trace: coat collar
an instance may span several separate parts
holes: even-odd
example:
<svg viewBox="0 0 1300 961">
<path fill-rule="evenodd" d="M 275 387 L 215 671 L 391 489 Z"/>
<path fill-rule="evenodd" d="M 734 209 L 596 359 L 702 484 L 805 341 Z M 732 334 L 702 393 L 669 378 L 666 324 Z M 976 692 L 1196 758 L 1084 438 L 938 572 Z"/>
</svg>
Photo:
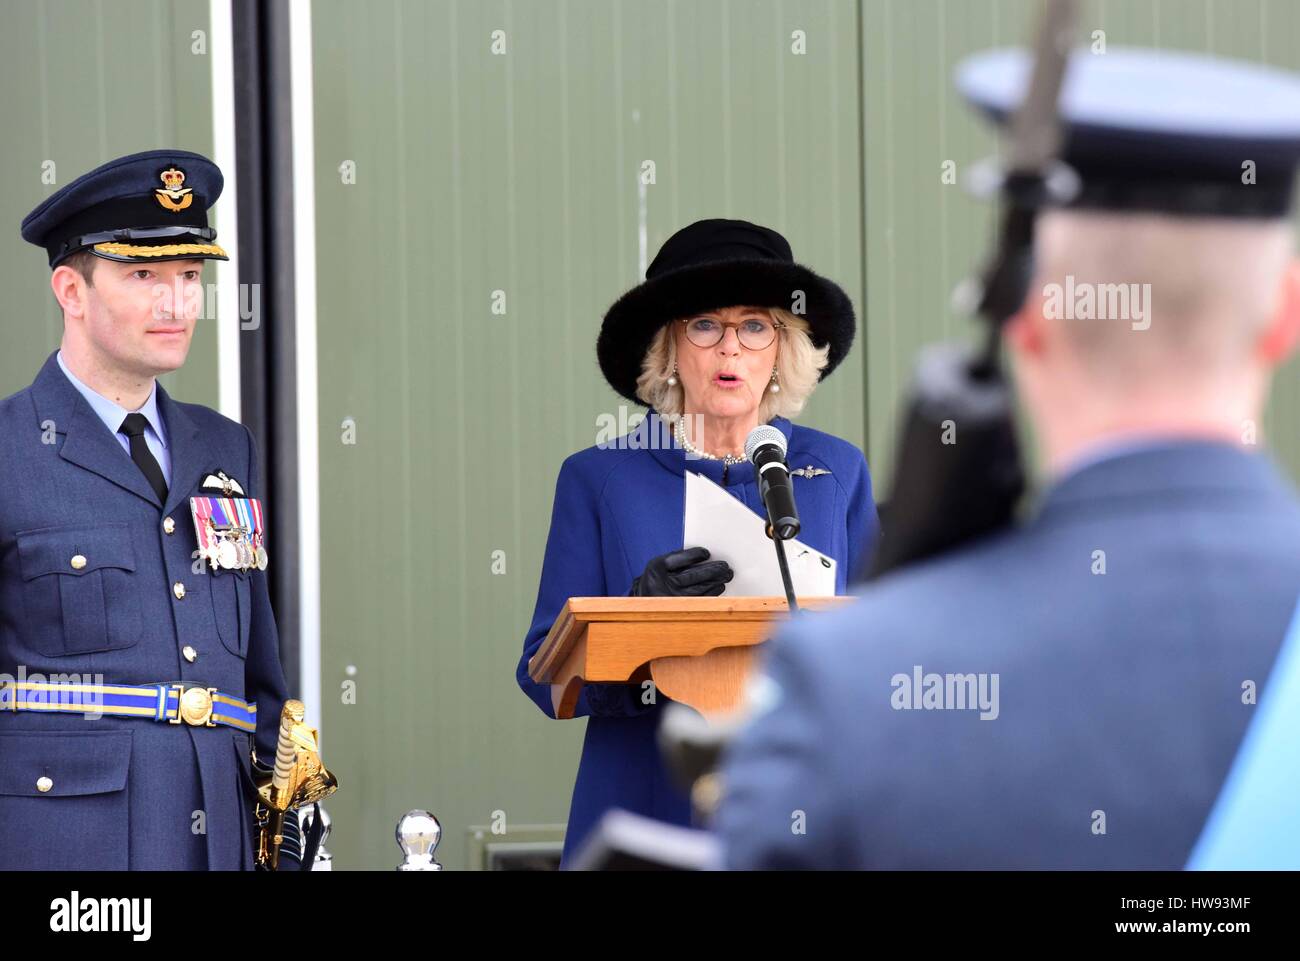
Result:
<svg viewBox="0 0 1300 961">
<path fill-rule="evenodd" d="M 31 387 L 39 430 L 51 429 L 65 438 L 58 452 L 63 459 L 93 472 L 170 513 L 190 489 L 184 480 L 200 469 L 203 452 L 197 441 L 197 425 L 161 386 L 157 385 L 157 404 L 166 426 L 171 456 L 171 481 L 166 505 L 162 505 L 141 471 L 110 430 L 59 367 L 55 353 L 50 354 Z"/>
<path fill-rule="evenodd" d="M 55 352 L 56 361 L 64 374 L 112 433 L 116 434 L 120 425 L 131 412 L 105 396 L 99 394 L 90 387 L 79 380 L 62 359 L 61 352 Z M 158 403 L 158 384 L 155 379 L 149 396 L 138 412 L 143 415 L 156 438 L 163 448 L 168 448 L 166 425 L 162 421 Z"/>
<path fill-rule="evenodd" d="M 643 449 L 648 449 L 657 462 L 673 473 L 682 476 L 687 470 L 704 476 L 721 486 L 731 487 L 754 482 L 754 466 L 747 461 L 725 467 L 722 461 L 690 456 L 677 444 L 671 424 L 661 419 L 656 410 L 650 409 L 641 424 L 629 437 Z M 789 444 L 793 425 L 787 418 L 776 417 L 768 423 L 781 431 Z"/>
<path fill-rule="evenodd" d="M 1063 477 L 1043 493 L 1037 514 L 1044 517 L 1094 502 L 1113 502 L 1142 497 L 1207 496 L 1234 494 L 1256 499 L 1271 498 L 1288 501 L 1295 496 L 1268 454 L 1247 451 L 1228 442 L 1204 440 L 1183 440 L 1168 438 L 1091 461 Z"/>
</svg>

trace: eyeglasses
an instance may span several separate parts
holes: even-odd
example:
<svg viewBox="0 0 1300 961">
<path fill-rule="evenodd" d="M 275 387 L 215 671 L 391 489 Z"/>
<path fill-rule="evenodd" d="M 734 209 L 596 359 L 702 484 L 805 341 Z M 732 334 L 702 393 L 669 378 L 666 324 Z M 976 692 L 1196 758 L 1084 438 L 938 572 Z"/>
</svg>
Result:
<svg viewBox="0 0 1300 961">
<path fill-rule="evenodd" d="M 777 330 L 786 328 L 786 324 L 755 318 L 751 318 L 735 323 L 724 323 L 711 317 L 697 317 L 682 320 L 688 340 L 694 345 L 701 348 L 711 348 L 721 342 L 728 327 L 736 327 L 738 340 L 742 347 L 752 351 L 762 351 L 772 344 L 777 335 Z"/>
</svg>

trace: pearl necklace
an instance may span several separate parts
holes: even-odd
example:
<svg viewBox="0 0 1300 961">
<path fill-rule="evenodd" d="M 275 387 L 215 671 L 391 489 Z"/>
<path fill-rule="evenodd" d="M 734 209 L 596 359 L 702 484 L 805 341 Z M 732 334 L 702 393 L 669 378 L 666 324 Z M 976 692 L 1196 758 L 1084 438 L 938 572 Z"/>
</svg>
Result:
<svg viewBox="0 0 1300 961">
<path fill-rule="evenodd" d="M 747 459 L 742 455 L 725 455 L 721 458 L 702 450 L 691 443 L 686 436 L 683 419 L 679 418 L 674 425 L 674 434 L 679 445 L 686 451 L 700 458 L 711 460 L 721 460 L 727 466 L 734 465 L 745 461 Z"/>
</svg>

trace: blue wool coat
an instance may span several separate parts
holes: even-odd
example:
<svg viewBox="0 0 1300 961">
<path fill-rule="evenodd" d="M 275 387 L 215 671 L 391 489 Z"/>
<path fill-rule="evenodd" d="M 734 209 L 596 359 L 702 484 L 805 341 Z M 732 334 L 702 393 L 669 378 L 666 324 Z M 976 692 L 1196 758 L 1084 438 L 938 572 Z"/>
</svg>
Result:
<svg viewBox="0 0 1300 961">
<path fill-rule="evenodd" d="M 246 428 L 202 406 L 174 402 L 159 385 L 158 402 L 171 448 L 171 481 L 164 505 L 111 431 L 66 377 L 51 354 L 32 386 L 0 402 L 0 674 L 49 681 L 60 675 L 101 675 L 105 684 L 139 685 L 166 681 L 208 686 L 258 704 L 256 735 L 225 726 L 194 727 L 142 719 L 64 713 L 0 712 L 0 870 L 252 869 L 249 739 L 255 738 L 259 761 L 273 758 L 281 703 L 288 697 L 264 572 L 194 572 L 196 536 L 188 504 L 208 474 L 222 468 L 252 497 L 259 497 L 254 442 Z M 187 644 L 198 652 L 193 663 L 181 655 Z M 79 570 L 68 563 L 75 553 L 87 559 Z M 53 781 L 48 792 L 36 787 L 42 776 Z M 182 599 L 172 593 L 178 581 L 186 587 Z"/>
<path fill-rule="evenodd" d="M 535 612 L 517 669 L 517 682 L 547 716 L 554 717 L 550 686 L 533 682 L 526 669 L 567 598 L 575 596 L 624 596 L 651 558 L 684 547 L 682 540 L 685 470 L 690 469 L 721 485 L 761 516 L 765 515 L 751 464 L 725 466 L 720 462 L 687 457 L 671 438 L 671 431 L 652 410 L 638 428 L 622 438 L 572 454 L 561 466 Z M 614 806 L 673 824 L 690 824 L 690 803 L 671 781 L 656 747 L 656 734 L 665 698 L 652 705 L 642 705 L 637 686 L 585 684 L 574 716 L 589 718 L 569 815 L 562 863 L 566 867 L 600 817 Z M 837 593 L 842 593 L 864 561 L 878 524 L 864 453 L 848 441 L 777 418 L 771 421 L 788 439 L 787 461 L 792 468 L 812 466 L 831 472 L 810 478 L 795 476 L 794 489 L 802 526 L 800 540 L 837 560 Z"/>
</svg>

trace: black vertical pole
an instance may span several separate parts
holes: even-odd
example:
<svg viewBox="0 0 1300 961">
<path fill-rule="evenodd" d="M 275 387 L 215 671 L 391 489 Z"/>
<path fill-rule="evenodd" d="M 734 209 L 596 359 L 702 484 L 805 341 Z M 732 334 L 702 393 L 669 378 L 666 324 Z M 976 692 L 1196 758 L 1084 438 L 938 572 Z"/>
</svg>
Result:
<svg viewBox="0 0 1300 961">
<path fill-rule="evenodd" d="M 257 442 L 263 476 L 258 480 L 268 527 L 268 546 L 272 560 L 268 573 L 270 592 L 280 634 L 282 660 L 291 693 L 298 694 L 301 628 L 297 573 L 299 566 L 293 217 L 294 207 L 288 0 L 231 0 L 233 20 L 240 305 L 241 416 Z"/>
</svg>

